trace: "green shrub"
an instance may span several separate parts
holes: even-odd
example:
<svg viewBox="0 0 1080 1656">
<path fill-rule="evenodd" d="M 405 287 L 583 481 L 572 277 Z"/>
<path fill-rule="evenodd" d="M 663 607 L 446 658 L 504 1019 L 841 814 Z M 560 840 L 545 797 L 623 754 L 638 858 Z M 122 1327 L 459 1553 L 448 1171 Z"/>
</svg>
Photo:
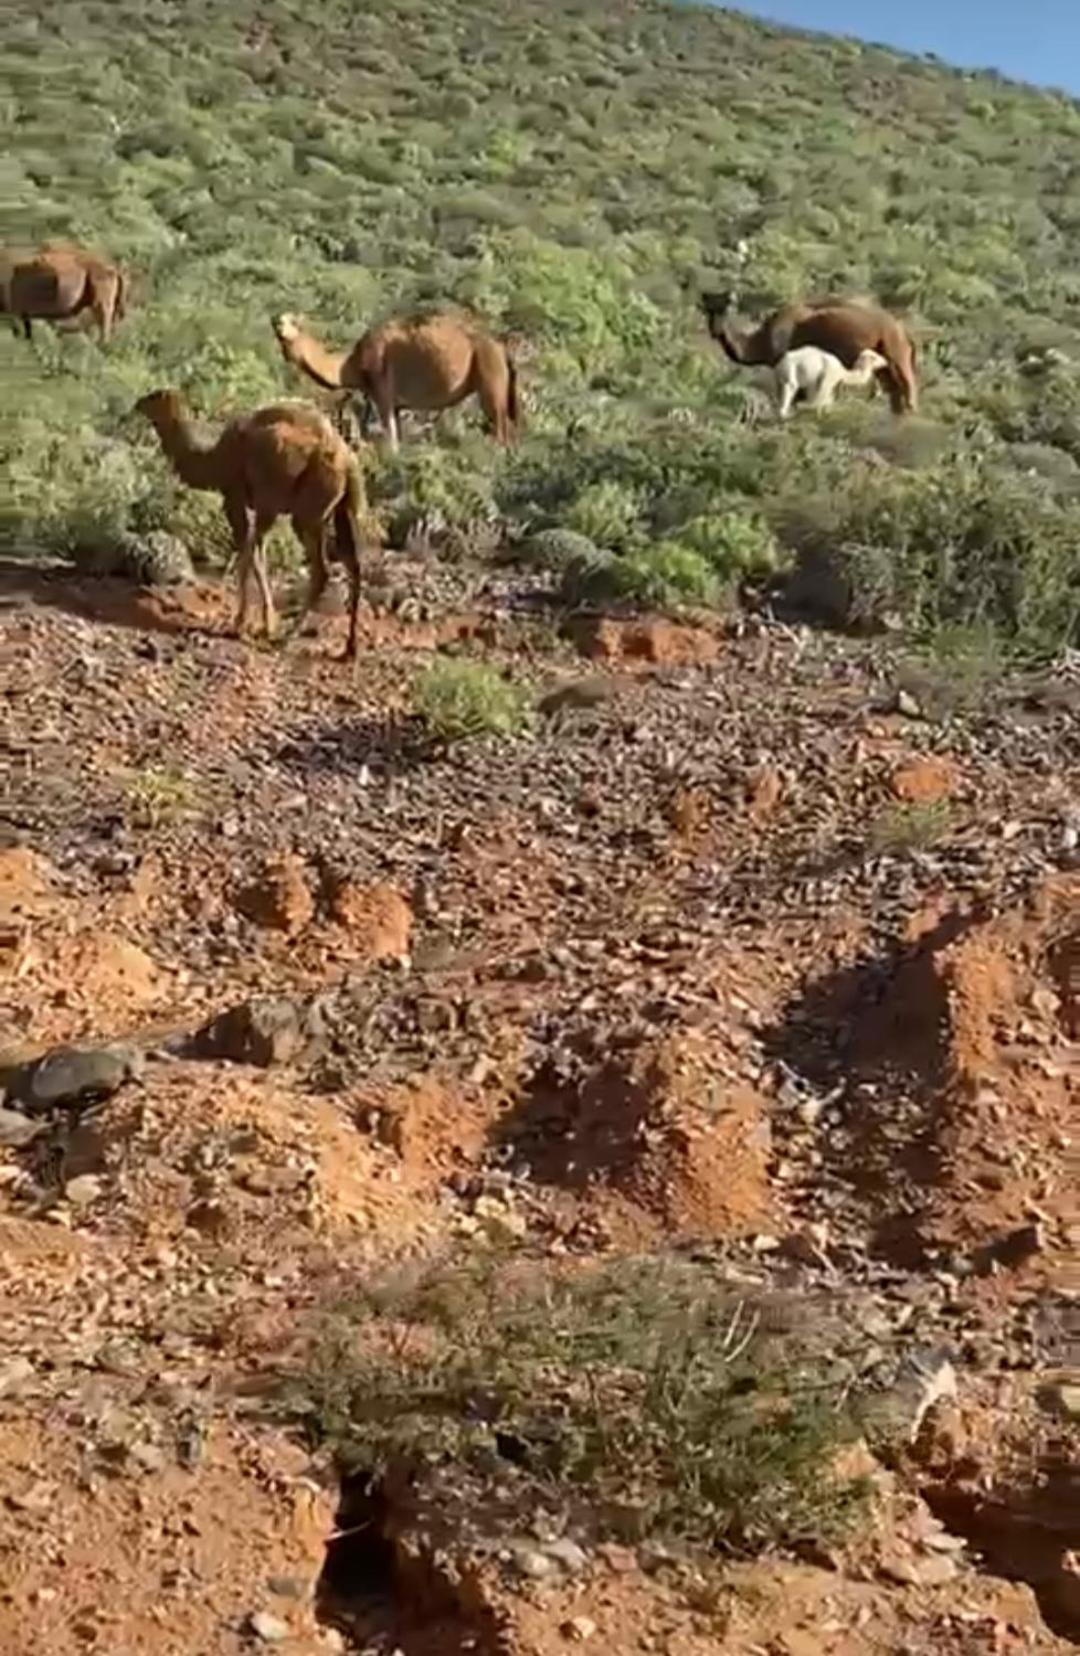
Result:
<svg viewBox="0 0 1080 1656">
<path fill-rule="evenodd" d="M 478 1483 L 520 1502 L 525 1525 L 529 1508 L 574 1506 L 597 1538 L 655 1538 L 754 1552 L 770 1546 L 837 1541 L 858 1520 L 869 1490 L 865 1481 L 834 1470 L 840 1448 L 855 1436 L 839 1380 L 797 1347 L 765 1341 L 757 1332 L 755 1315 L 709 1272 L 676 1259 L 630 1259 L 568 1272 L 481 1256 L 365 1288 L 350 1311 L 335 1318 L 296 1392 L 315 1437 L 334 1446 L 342 1460 L 377 1479 L 393 1468 L 440 1479 L 448 1492 Z"/>
<path fill-rule="evenodd" d="M 642 523 L 642 498 L 640 492 L 629 486 L 613 480 L 590 483 L 580 490 L 563 516 L 563 526 L 591 540 L 597 545 L 610 550 L 624 550 L 640 535 Z"/>
<path fill-rule="evenodd" d="M 693 548 L 667 540 L 620 556 L 600 551 L 580 557 L 565 567 L 560 589 L 562 598 L 569 603 L 629 603 L 637 607 L 677 610 L 686 606 L 707 606 L 717 601 L 721 585 L 709 561 Z"/>
<path fill-rule="evenodd" d="M 525 539 L 513 551 L 517 560 L 528 565 L 561 573 L 573 566 L 581 566 L 600 561 L 604 556 L 593 542 L 586 536 L 571 529 L 555 528 L 536 532 Z"/>
<path fill-rule="evenodd" d="M 785 559 L 774 532 L 762 514 L 744 510 L 733 509 L 693 517 L 678 529 L 678 541 L 706 560 L 719 578 L 727 582 L 771 576 L 783 567 Z"/>
<path fill-rule="evenodd" d="M 521 734 L 529 723 L 531 699 L 527 691 L 486 664 L 440 657 L 418 677 L 415 693 L 416 706 L 432 735 L 445 742 L 453 742 L 482 734 L 513 736 Z"/>
<path fill-rule="evenodd" d="M 783 538 L 803 555 L 835 566 L 840 559 L 857 607 L 876 608 L 883 602 L 906 617 L 916 631 L 927 635 L 945 626 L 990 626 L 1019 648 L 1035 655 L 1053 653 L 1075 638 L 1080 607 L 1080 508 L 1060 500 L 1041 478 L 1022 477 L 970 459 L 964 466 L 941 466 L 920 474 L 865 472 L 853 474 L 848 488 L 782 503 L 778 511 Z M 872 605 L 859 598 L 862 586 L 874 588 Z"/>
</svg>

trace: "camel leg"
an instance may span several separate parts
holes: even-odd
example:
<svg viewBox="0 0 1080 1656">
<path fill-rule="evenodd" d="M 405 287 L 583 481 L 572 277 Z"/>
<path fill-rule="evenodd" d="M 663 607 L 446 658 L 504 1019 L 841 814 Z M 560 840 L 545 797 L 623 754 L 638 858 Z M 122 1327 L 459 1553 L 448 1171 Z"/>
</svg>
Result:
<svg viewBox="0 0 1080 1656">
<path fill-rule="evenodd" d="M 101 342 L 103 346 L 108 344 L 111 336 L 112 325 L 120 295 L 120 283 L 118 277 L 110 274 L 101 278 L 94 284 L 90 303 L 90 307 L 99 327 Z"/>
<path fill-rule="evenodd" d="M 22 316 L 20 319 L 24 336 L 27 341 L 32 341 L 32 333 L 31 318 L 28 316 Z"/>
<path fill-rule="evenodd" d="M 277 632 L 277 618 L 267 569 L 264 546 L 265 539 L 276 518 L 275 514 L 257 514 L 252 542 L 251 563 L 256 578 L 263 615 L 264 632 L 267 639 L 272 640 Z"/>
<path fill-rule="evenodd" d="M 359 420 L 359 429 L 362 440 L 367 441 L 370 437 L 376 411 L 372 398 L 365 394 L 362 403 L 362 410 Z"/>
<path fill-rule="evenodd" d="M 509 446 L 512 440 L 506 395 L 498 396 L 489 382 L 482 378 L 477 385 L 477 392 L 482 409 L 488 421 L 497 443 L 503 446 Z"/>
<path fill-rule="evenodd" d="M 371 399 L 374 403 L 384 432 L 389 453 L 397 454 L 399 447 L 399 429 L 392 383 L 387 375 L 371 386 Z"/>
<path fill-rule="evenodd" d="M 326 589 L 329 579 L 326 551 L 326 521 L 299 523 L 295 517 L 293 523 L 294 530 L 304 549 L 308 570 L 308 585 L 306 595 L 295 619 L 288 629 L 287 637 L 289 641 L 299 633 L 309 616 L 314 612 Z"/>
<path fill-rule="evenodd" d="M 793 382 L 785 382 L 780 389 L 778 401 L 778 412 L 780 420 L 786 420 L 790 418 L 797 389 Z"/>
<path fill-rule="evenodd" d="M 338 534 L 336 540 L 339 555 L 346 566 L 349 589 L 349 624 L 346 642 L 341 653 L 341 661 L 352 661 L 355 673 L 358 645 L 358 625 L 361 590 L 361 571 L 358 550 L 355 541 Z"/>
<path fill-rule="evenodd" d="M 246 629 L 253 541 L 253 529 L 251 515 L 243 500 L 225 498 L 224 507 L 232 535 L 234 551 L 230 566 L 235 562 L 238 596 L 234 624 L 235 632 L 242 637 Z"/>
</svg>

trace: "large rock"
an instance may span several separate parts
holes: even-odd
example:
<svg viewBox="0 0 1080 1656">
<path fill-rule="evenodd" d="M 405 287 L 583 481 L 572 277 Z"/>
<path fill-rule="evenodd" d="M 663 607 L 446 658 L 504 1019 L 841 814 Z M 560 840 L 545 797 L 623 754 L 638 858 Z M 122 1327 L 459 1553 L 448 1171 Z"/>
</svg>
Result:
<svg viewBox="0 0 1080 1656">
<path fill-rule="evenodd" d="M 22 1104 L 30 1111 L 75 1106 L 106 1098 L 117 1091 L 124 1083 L 141 1075 L 145 1059 L 142 1052 L 130 1046 L 118 1043 L 104 1046 L 64 1046 L 51 1049 L 40 1058 L 11 1072 L 6 1079 L 8 1100 Z"/>
<path fill-rule="evenodd" d="M 173 1048 L 183 1055 L 204 1058 L 219 1058 L 264 1068 L 294 1062 L 315 1052 L 323 1036 L 323 1024 L 317 1006 L 285 997 L 255 997 L 231 1007 Z"/>
</svg>

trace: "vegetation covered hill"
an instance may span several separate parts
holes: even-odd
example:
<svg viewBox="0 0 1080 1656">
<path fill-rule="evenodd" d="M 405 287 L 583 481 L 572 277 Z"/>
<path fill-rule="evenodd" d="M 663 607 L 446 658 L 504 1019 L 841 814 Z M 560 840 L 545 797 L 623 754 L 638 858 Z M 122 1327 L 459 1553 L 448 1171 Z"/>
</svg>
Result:
<svg viewBox="0 0 1080 1656">
<path fill-rule="evenodd" d="M 361 8 L 344 0 L 57 0 L 8 0 L 3 31 L 4 239 L 70 236 L 98 243 L 137 268 L 141 302 L 105 356 L 89 338 L 41 334 L 33 349 L 3 333 L 0 356 L 10 394 L 0 417 L 4 539 L 24 552 L 150 526 L 180 527 L 207 553 L 220 533 L 216 503 L 177 491 L 130 409 L 137 395 L 163 382 L 182 385 L 205 416 L 304 387 L 279 359 L 268 322 L 273 310 L 298 309 L 326 339 L 343 344 L 375 317 L 412 302 L 457 301 L 522 338 L 529 430 L 516 454 L 499 455 L 470 416 L 451 416 L 373 481 L 396 536 L 418 517 L 469 542 L 494 522 L 511 534 L 563 525 L 622 558 L 606 578 L 652 597 L 718 598 L 733 579 L 770 570 L 792 549 L 841 551 L 865 603 L 903 611 L 924 635 L 989 627 L 1028 650 L 1056 649 L 1075 632 L 1080 573 L 1080 279 L 1074 250 L 1080 222 L 1080 104 L 858 44 L 805 38 L 720 11 L 607 0 L 375 0 Z M 699 287 L 737 281 L 747 310 L 812 290 L 868 292 L 907 312 L 920 337 L 925 406 L 918 419 L 894 425 L 882 399 L 853 399 L 826 421 L 756 421 L 750 376 L 730 369 L 706 335 L 694 303 Z"/>
</svg>

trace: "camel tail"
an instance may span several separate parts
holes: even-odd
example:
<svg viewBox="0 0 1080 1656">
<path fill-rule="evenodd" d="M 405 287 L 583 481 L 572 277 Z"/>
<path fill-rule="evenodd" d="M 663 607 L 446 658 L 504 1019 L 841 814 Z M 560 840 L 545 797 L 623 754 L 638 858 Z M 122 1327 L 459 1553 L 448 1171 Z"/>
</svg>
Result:
<svg viewBox="0 0 1080 1656">
<path fill-rule="evenodd" d="M 887 387 L 893 411 L 897 415 L 916 412 L 918 405 L 915 344 L 906 330 L 900 329 L 898 336 L 884 336 L 878 348 L 888 363 L 888 369 L 882 377 L 883 384 L 887 378 Z"/>
<path fill-rule="evenodd" d="M 335 507 L 334 520 L 335 547 L 338 560 L 348 566 L 360 559 L 360 516 L 364 509 L 364 495 L 358 466 L 355 461 L 349 467 L 345 491 Z"/>
<path fill-rule="evenodd" d="M 127 304 L 129 293 L 127 276 L 122 268 L 117 267 L 117 282 L 114 315 L 117 320 L 123 320 L 127 313 Z"/>
<path fill-rule="evenodd" d="M 361 579 L 360 560 L 360 515 L 365 505 L 359 465 L 354 458 L 348 468 L 345 491 L 334 508 L 334 534 L 337 559 L 346 566 L 349 586 L 349 620 L 347 640 L 342 657 L 355 663 L 357 655 Z"/>
<path fill-rule="evenodd" d="M 507 413 L 509 422 L 516 434 L 523 430 L 523 411 L 516 365 L 511 354 L 508 350 L 506 356 L 508 375 Z"/>
</svg>

